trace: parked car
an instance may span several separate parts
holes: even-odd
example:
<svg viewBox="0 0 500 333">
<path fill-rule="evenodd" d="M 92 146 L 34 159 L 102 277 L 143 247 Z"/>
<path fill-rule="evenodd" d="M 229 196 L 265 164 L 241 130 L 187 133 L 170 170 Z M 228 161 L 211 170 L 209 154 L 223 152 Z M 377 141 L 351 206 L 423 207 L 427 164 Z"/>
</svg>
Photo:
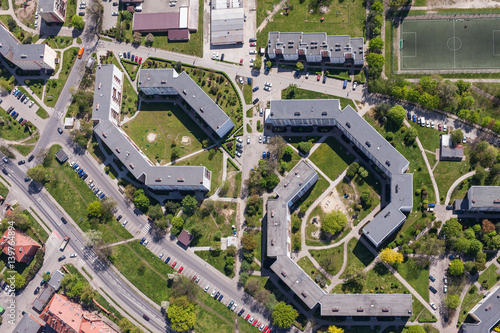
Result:
<svg viewBox="0 0 500 333">
<path fill-rule="evenodd" d="M 167 257 L 165 261 L 165 264 L 169 264 L 167 263 L 169 262 L 171 258 L 169 257 Z"/>
<path fill-rule="evenodd" d="M 205 293 L 206 292 L 209 290 L 210 286 L 211 285 L 207 285 L 204 289 Z"/>
<path fill-rule="evenodd" d="M 320 81 L 321 79 L 321 74 L 319 74 L 321 73 L 317 74 L 317 81 Z"/>
<path fill-rule="evenodd" d="M 265 85 L 264 90 L 270 92 L 271 91 L 271 87 L 267 86 L 266 87 Z"/>
<path fill-rule="evenodd" d="M 128 220 L 125 220 L 122 224 L 123 228 L 124 227 L 128 224 Z"/>
<path fill-rule="evenodd" d="M 160 259 L 162 259 L 164 255 L 163 253 L 160 253 L 158 257 Z"/>
<path fill-rule="evenodd" d="M 446 284 L 443 288 L 443 292 L 446 293 L 447 293 L 447 286 Z"/>
<path fill-rule="evenodd" d="M 309 72 L 306 72 L 305 78 L 308 79 L 309 75 Z"/>
<path fill-rule="evenodd" d="M 429 289 L 433 294 L 436 294 L 437 292 L 437 290 L 432 286 L 430 286 Z"/>
<path fill-rule="evenodd" d="M 118 16 L 118 12 L 112 12 L 112 16 Z"/>
<path fill-rule="evenodd" d="M 356 91 L 357 83 L 355 80 L 353 83 L 353 89 L 352 87 L 353 92 L 355 89 Z"/>
<path fill-rule="evenodd" d="M 38 285 L 34 292 L 35 295 L 38 294 L 39 290 L 40 292 L 40 288 Z"/>
<path fill-rule="evenodd" d="M 59 256 L 58 261 L 62 261 L 62 260 L 66 259 L 66 256 L 64 255 L 60 257 Z"/>
<path fill-rule="evenodd" d="M 146 239 L 147 238 L 143 237 L 140 242 L 141 246 L 146 240 Z"/>
<path fill-rule="evenodd" d="M 181 273 L 183 271 L 184 267 L 182 265 L 178 271 L 178 273 Z"/>
<path fill-rule="evenodd" d="M 435 310 L 437 310 L 437 306 L 433 303 L 430 303 L 431 308 Z"/>
<path fill-rule="evenodd" d="M 62 135 L 63 131 L 59 126 L 57 130 L 60 135 L 61 133 Z"/>
<path fill-rule="evenodd" d="M 28 105 L 30 109 L 34 104 L 35 102 L 34 101 L 30 101 L 29 105 Z"/>
<path fill-rule="evenodd" d="M 440 124 L 438 124 L 438 130 L 441 131 L 442 129 L 442 125 Z"/>
<path fill-rule="evenodd" d="M 174 261 L 171 266 L 173 269 L 175 267 L 177 263 L 175 262 L 177 261 Z"/>
<path fill-rule="evenodd" d="M 247 144 L 250 144 L 250 136 L 247 136 Z"/>
<path fill-rule="evenodd" d="M 76 253 L 72 253 L 71 255 L 70 253 L 70 258 L 74 258 L 78 256 L 77 255 Z"/>
<path fill-rule="evenodd" d="M 25 160 L 20 160 L 19 162 L 18 160 L 18 165 L 20 165 L 25 164 Z"/>
<path fill-rule="evenodd" d="M 32 179 L 29 177 L 25 177 L 24 180 L 26 182 L 28 182 Z"/>
<path fill-rule="evenodd" d="M 221 293 L 218 299 L 219 302 L 221 302 L 223 298 L 223 296 Z"/>
<path fill-rule="evenodd" d="M 259 86 L 257 86 L 253 88 L 252 91 L 253 92 L 257 92 L 255 91 L 259 90 Z"/>
<path fill-rule="evenodd" d="M 245 311 L 246 310 L 242 308 L 239 312 L 238 315 L 238 316 L 242 316 L 242 315 Z"/>
<path fill-rule="evenodd" d="M 435 277 L 434 277 L 431 275 L 429 275 L 429 279 L 433 282 L 435 282 L 436 281 Z"/>
<path fill-rule="evenodd" d="M 243 65 L 243 58 L 241 58 L 239 62 L 239 65 Z"/>
<path fill-rule="evenodd" d="M 245 319 L 247 321 L 248 321 L 250 317 L 250 313 L 249 315 L 248 313 Z"/>
<path fill-rule="evenodd" d="M 259 98 L 255 98 L 253 101 L 253 103 L 254 105 L 258 103 L 259 102 Z"/>
</svg>

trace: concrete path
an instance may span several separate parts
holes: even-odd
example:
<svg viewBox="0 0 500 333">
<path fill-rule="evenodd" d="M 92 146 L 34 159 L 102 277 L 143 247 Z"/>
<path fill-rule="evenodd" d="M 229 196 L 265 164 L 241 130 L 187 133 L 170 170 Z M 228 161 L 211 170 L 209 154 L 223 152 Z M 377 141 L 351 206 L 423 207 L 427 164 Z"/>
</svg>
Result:
<svg viewBox="0 0 500 333">
<path fill-rule="evenodd" d="M 444 204 L 448 204 L 450 202 L 451 198 L 451 196 L 455 188 L 463 181 L 468 178 L 473 176 L 476 172 L 476 170 L 471 171 L 463 175 L 456 180 L 454 182 L 450 187 L 447 193 L 445 202 L 444 203 Z"/>
<path fill-rule="evenodd" d="M 278 11 L 282 8 L 286 1 L 287 0 L 281 0 L 279 3 L 274 5 L 274 9 L 273 10 L 262 22 L 257 28 L 257 33 L 258 33 L 264 29 L 267 24 Z"/>
</svg>

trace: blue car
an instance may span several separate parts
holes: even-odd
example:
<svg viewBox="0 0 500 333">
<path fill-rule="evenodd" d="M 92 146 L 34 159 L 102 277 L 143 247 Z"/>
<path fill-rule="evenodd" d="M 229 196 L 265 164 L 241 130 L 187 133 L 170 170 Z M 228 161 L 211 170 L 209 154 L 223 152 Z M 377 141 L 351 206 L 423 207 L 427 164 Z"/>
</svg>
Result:
<svg viewBox="0 0 500 333">
<path fill-rule="evenodd" d="M 140 242 L 141 246 L 145 241 L 146 239 L 147 238 L 143 237 Z"/>
<path fill-rule="evenodd" d="M 252 91 L 252 92 L 256 92 L 259 88 L 259 86 L 257 86 L 253 88 Z"/>
<path fill-rule="evenodd" d="M 266 157 L 266 152 L 264 151 L 262 155 L 262 158 L 265 159 Z"/>
<path fill-rule="evenodd" d="M 413 122 L 416 122 L 417 120 L 416 115 L 413 115 L 412 118 Z"/>
<path fill-rule="evenodd" d="M 78 164 L 75 163 L 72 168 L 75 169 L 78 167 Z"/>
<path fill-rule="evenodd" d="M 100 199 L 104 199 L 105 198 L 105 194 L 103 192 L 100 196 Z"/>
<path fill-rule="evenodd" d="M 167 263 L 169 262 L 171 258 L 169 257 L 167 257 L 166 261 L 165 259 L 165 264 L 169 264 Z"/>
</svg>

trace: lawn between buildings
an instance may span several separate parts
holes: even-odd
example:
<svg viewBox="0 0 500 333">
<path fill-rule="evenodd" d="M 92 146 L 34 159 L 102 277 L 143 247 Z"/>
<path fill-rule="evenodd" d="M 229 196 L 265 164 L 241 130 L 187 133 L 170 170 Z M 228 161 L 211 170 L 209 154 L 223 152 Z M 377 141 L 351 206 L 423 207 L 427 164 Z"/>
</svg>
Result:
<svg viewBox="0 0 500 333">
<path fill-rule="evenodd" d="M 320 266 L 331 275 L 335 275 L 339 273 L 341 268 L 343 264 L 344 250 L 344 243 L 336 247 L 323 250 L 309 250 L 310 254 L 314 257 Z"/>
<path fill-rule="evenodd" d="M 123 128 L 128 135 L 150 160 L 157 161 L 161 164 L 169 163 L 172 159 L 172 153 L 175 147 L 180 147 L 180 154 L 176 159 L 202 149 L 202 142 L 207 139 L 207 146 L 211 141 L 200 126 L 180 107 L 172 103 L 152 103 L 142 102 L 139 114 L 131 121 L 125 124 Z"/>
<path fill-rule="evenodd" d="M 91 225 L 87 217 L 87 208 L 90 203 L 98 200 L 87 185 L 69 165 L 68 163 L 61 164 L 55 159 L 54 154 L 62 147 L 58 145 L 52 145 L 46 158 L 47 162 L 43 162 L 50 174 L 50 180 L 44 184 L 45 187 L 52 196 L 62 207 L 65 211 L 79 226 L 84 232 L 93 229 L 101 231 L 103 241 L 107 243 L 111 243 L 134 237 L 114 219 L 105 224 Z"/>
<path fill-rule="evenodd" d="M 463 153 L 467 155 L 465 161 L 458 162 L 456 161 L 439 161 L 433 171 L 434 176 L 439 190 L 440 197 L 444 200 L 452 184 L 459 178 L 464 174 L 470 172 L 471 168 L 468 151 L 469 151 L 468 146 Z"/>
<path fill-rule="evenodd" d="M 143 246 L 137 240 L 126 244 L 115 245 L 112 249 L 112 254 L 108 257 L 115 267 L 124 275 L 126 279 L 157 304 L 160 306 L 162 301 L 168 300 L 171 295 L 171 290 L 167 281 L 167 275 L 175 272 L 171 267 Z M 200 290 L 197 298 L 199 305 L 195 307 L 196 321 L 195 326 L 195 330 L 199 332 L 208 332 L 214 330 L 221 332 L 232 332 L 234 328 L 234 313 L 226 309 L 223 311 L 223 305 L 210 297 L 210 295 L 204 293 Z M 225 318 L 229 316 L 229 320 Z"/>
<path fill-rule="evenodd" d="M 51 79 L 47 80 L 45 91 L 45 98 L 44 103 L 50 107 L 54 107 L 64 86 L 66 82 L 70 72 L 76 60 L 79 49 L 78 47 L 73 47 L 68 49 L 64 52 L 63 57 L 62 67 L 59 72 L 59 76 L 58 79 Z"/>
<path fill-rule="evenodd" d="M 324 246 L 329 245 L 335 242 L 338 242 L 348 235 L 352 228 L 347 226 L 342 232 L 332 236 L 330 236 L 320 231 L 320 227 L 319 223 L 313 223 L 314 218 L 320 221 L 325 218 L 326 213 L 324 211 L 322 207 L 318 204 L 313 210 L 309 216 L 309 221 L 307 221 L 306 230 L 306 245 L 311 246 Z M 318 233 L 319 231 L 319 238 L 314 237 L 313 234 Z"/>
<path fill-rule="evenodd" d="M 333 181 L 351 164 L 354 162 L 355 158 L 335 137 L 328 137 L 325 141 L 320 144 L 310 157 L 311 161 Z"/>
<path fill-rule="evenodd" d="M 366 12 L 365 3 L 360 0 L 354 0 L 350 2 L 334 1 L 329 5 L 327 13 L 321 13 L 316 9 L 312 15 L 309 11 L 311 2 L 298 0 L 289 0 L 282 9 L 278 11 L 257 36 L 257 47 L 265 47 L 267 44 L 268 32 L 280 31 L 281 32 L 325 32 L 329 35 L 349 35 L 352 37 L 363 37 L 365 28 Z M 258 11 L 258 20 L 266 16 L 267 11 L 273 10 L 271 4 L 265 3 Z M 287 4 L 291 5 L 288 15 L 281 15 L 285 10 Z M 324 20 L 320 21 L 323 16 Z"/>
<path fill-rule="evenodd" d="M 345 108 L 349 105 L 356 111 L 356 107 L 353 100 L 333 95 L 323 93 L 304 89 L 300 88 L 294 88 L 295 94 L 292 99 L 296 100 L 309 99 L 339 99 L 341 108 Z M 286 100 L 285 92 L 287 88 L 284 88 L 281 93 L 281 98 Z"/>
</svg>

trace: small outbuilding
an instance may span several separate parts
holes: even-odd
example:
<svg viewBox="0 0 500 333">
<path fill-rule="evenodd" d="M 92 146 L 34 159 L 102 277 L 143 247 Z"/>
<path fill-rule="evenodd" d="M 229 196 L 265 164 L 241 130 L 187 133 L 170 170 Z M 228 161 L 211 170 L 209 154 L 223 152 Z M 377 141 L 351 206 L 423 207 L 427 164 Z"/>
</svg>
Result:
<svg viewBox="0 0 500 333">
<path fill-rule="evenodd" d="M 67 153 L 61 148 L 55 155 L 56 159 L 61 163 L 63 163 L 67 161 L 69 157 Z"/>
<path fill-rule="evenodd" d="M 441 137 L 440 146 L 440 160 L 455 161 L 461 161 L 464 157 L 464 150 L 462 146 L 453 147 L 451 139 L 451 135 L 447 134 L 443 134 Z"/>
<path fill-rule="evenodd" d="M 65 118 L 64 123 L 64 128 L 73 128 L 75 122 L 75 118 L 70 117 L 66 117 L 68 118 Z"/>
<path fill-rule="evenodd" d="M 182 244 L 183 246 L 188 247 L 191 242 L 193 238 L 193 237 L 188 231 L 184 230 L 182 230 L 182 231 L 178 237 L 178 242 Z"/>
</svg>

